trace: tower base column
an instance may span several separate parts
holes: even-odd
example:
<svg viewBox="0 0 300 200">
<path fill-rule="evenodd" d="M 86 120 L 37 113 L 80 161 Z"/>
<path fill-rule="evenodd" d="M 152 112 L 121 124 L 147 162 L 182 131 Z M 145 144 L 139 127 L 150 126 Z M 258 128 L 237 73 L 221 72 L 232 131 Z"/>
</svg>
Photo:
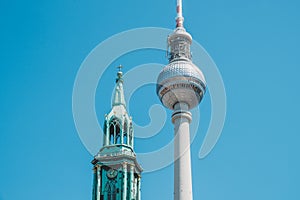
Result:
<svg viewBox="0 0 300 200">
<path fill-rule="evenodd" d="M 190 140 L 189 125 L 192 119 L 191 114 L 188 110 L 188 105 L 184 103 L 177 103 L 174 107 L 174 112 L 172 116 L 172 122 L 174 125 L 174 132 L 175 136 L 174 145 L 174 161 L 175 159 L 174 168 L 174 200 L 193 200 L 192 187 L 192 176 L 191 169 L 190 146 Z"/>
</svg>

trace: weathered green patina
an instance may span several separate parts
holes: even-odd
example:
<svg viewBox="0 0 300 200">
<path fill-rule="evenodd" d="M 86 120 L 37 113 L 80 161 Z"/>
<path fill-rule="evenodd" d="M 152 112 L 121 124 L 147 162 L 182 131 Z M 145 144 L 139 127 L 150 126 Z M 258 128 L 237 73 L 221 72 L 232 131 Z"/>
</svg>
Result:
<svg viewBox="0 0 300 200">
<path fill-rule="evenodd" d="M 134 133 L 132 123 L 132 119 L 128 114 L 126 110 L 126 105 L 123 88 L 123 80 L 120 66 L 117 74 L 116 85 L 115 89 L 110 113 L 105 116 L 104 129 L 103 146 L 95 156 L 92 162 L 94 166 L 93 192 L 92 196 L 92 200 L 141 200 L 141 175 L 142 169 L 140 165 L 138 164 L 134 150 Z"/>
</svg>

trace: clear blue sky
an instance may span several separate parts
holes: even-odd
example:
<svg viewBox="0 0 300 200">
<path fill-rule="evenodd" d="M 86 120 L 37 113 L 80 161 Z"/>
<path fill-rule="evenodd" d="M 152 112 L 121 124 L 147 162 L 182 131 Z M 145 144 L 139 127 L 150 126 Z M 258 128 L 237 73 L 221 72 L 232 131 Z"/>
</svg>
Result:
<svg viewBox="0 0 300 200">
<path fill-rule="evenodd" d="M 128 29 L 151 26 L 174 29 L 175 0 L 102 1 L 98 0 L 9 1 L 1 0 L 0 5 L 0 39 L 1 43 L 0 94 L 0 200 L 32 199 L 55 200 L 91 200 L 92 182 L 92 157 L 81 143 L 74 125 L 72 113 L 72 91 L 76 74 L 83 60 L 96 45 L 110 36 Z M 223 77 L 227 93 L 228 102 L 226 123 L 221 138 L 212 153 L 203 160 L 198 159 L 198 153 L 210 118 L 209 99 L 207 95 L 201 105 L 203 125 L 192 146 L 192 158 L 194 199 L 217 200 L 289 200 L 300 199 L 299 192 L 299 130 L 300 95 L 299 90 L 300 2 L 296 0 L 254 0 L 250 1 L 230 0 L 224 1 L 216 0 L 210 1 L 184 0 L 185 26 L 198 42 L 202 44 L 216 62 Z M 143 175 L 142 192 L 142 200 L 161 199 L 172 199 L 173 189 L 173 166 L 169 166 L 161 170 Z M 138 124 L 149 124 L 148 108 L 154 103 L 159 103 L 155 93 L 154 84 L 139 89 L 132 98 L 130 113 Z M 97 93 L 97 115 L 102 126 L 104 113 L 110 110 L 110 94 L 114 85 L 115 69 L 112 65 L 105 73 L 99 86 L 104 90 Z M 125 65 L 125 72 L 138 64 L 153 62 L 167 63 L 162 52 L 152 52 L 148 54 L 138 52 L 115 62 Z M 166 132 L 148 140 L 136 139 L 136 152 L 145 152 L 152 144 L 163 146 L 170 137 Z M 167 130 L 172 130 L 171 122 L 167 121 Z M 146 92 L 150 98 L 143 98 Z"/>
</svg>

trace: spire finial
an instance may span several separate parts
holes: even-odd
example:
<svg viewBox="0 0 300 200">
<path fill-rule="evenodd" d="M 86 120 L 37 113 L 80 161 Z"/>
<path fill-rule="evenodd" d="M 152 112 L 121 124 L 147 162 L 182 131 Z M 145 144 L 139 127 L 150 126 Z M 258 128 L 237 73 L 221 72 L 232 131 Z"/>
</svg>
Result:
<svg viewBox="0 0 300 200">
<path fill-rule="evenodd" d="M 123 67 L 124 66 L 120 65 L 117 67 L 119 72 L 121 72 L 121 71 Z"/>
<path fill-rule="evenodd" d="M 124 95 L 123 86 L 123 77 L 122 79 L 123 74 L 121 70 L 123 67 L 124 66 L 120 65 L 116 67 L 118 68 L 118 69 L 116 81 L 116 86 L 113 100 L 112 105 L 114 106 L 123 104 L 121 105 L 124 105 L 126 107 L 125 99 Z"/>
<path fill-rule="evenodd" d="M 119 82 L 117 81 L 122 80 L 122 76 L 123 74 L 121 70 L 123 67 L 124 66 L 120 65 L 116 68 L 118 68 L 118 70 L 116 82 Z"/>
<path fill-rule="evenodd" d="M 177 0 L 177 14 L 176 21 L 176 25 L 177 29 L 179 27 L 183 27 L 183 22 L 184 20 L 182 12 L 182 0 Z"/>
</svg>

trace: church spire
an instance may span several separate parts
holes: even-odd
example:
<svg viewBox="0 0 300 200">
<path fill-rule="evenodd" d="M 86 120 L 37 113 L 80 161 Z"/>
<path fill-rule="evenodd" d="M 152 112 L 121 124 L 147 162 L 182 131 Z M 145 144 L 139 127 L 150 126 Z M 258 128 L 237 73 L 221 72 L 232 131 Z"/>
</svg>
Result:
<svg viewBox="0 0 300 200">
<path fill-rule="evenodd" d="M 116 81 L 116 85 L 115 89 L 113 93 L 112 107 L 110 112 L 106 116 L 104 126 L 104 140 L 103 147 L 114 145 L 124 145 L 124 147 L 133 149 L 133 131 L 132 120 L 128 113 L 126 109 L 126 104 L 124 95 L 123 82 L 123 74 L 121 70 L 122 66 L 121 65 L 117 67 L 119 69 L 117 75 Z"/>
<path fill-rule="evenodd" d="M 112 106 L 124 105 L 122 106 L 126 107 L 125 96 L 124 98 L 123 81 L 123 77 L 122 79 L 123 74 L 121 70 L 122 68 L 121 64 L 119 67 L 118 65 L 119 70 L 117 74 L 116 83 L 116 87 L 114 93 L 113 101 L 112 102 Z"/>
<path fill-rule="evenodd" d="M 122 66 L 118 66 L 119 70 L 117 74 L 116 85 L 113 98 L 111 111 L 106 116 L 105 114 L 103 141 L 103 146 L 95 156 L 92 162 L 94 166 L 94 179 L 92 200 L 141 200 L 141 175 L 142 169 L 137 161 L 135 152 L 134 151 L 134 133 L 132 119 L 129 115 L 126 109 L 123 87 L 123 74 L 121 70 Z"/>
</svg>

